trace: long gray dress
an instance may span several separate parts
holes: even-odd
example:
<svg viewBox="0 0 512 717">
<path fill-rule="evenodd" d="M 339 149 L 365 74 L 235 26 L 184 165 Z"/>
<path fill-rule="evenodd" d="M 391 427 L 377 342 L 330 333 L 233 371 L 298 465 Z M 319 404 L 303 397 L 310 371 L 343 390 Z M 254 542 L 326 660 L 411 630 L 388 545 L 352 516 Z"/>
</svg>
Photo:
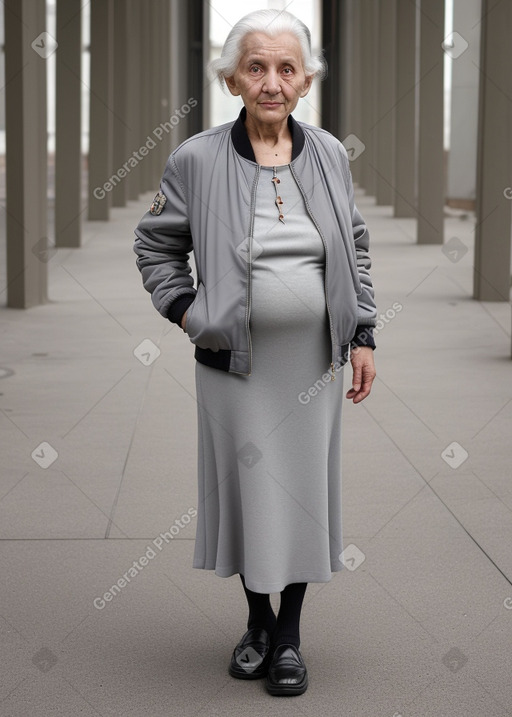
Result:
<svg viewBox="0 0 512 717">
<path fill-rule="evenodd" d="M 193 567 L 213 570 L 222 577 L 243 573 L 248 589 L 262 593 L 280 592 L 288 584 L 298 582 L 326 582 L 342 567 L 341 494 L 341 435 L 342 371 L 337 371 L 335 381 L 325 381 L 331 360 L 330 339 L 324 287 L 324 247 L 287 164 L 277 168 L 285 223 L 279 222 L 272 168 L 262 167 L 256 202 L 250 326 L 253 358 L 251 376 L 234 375 L 196 362 L 196 380 L 198 407 L 198 519 Z"/>
</svg>

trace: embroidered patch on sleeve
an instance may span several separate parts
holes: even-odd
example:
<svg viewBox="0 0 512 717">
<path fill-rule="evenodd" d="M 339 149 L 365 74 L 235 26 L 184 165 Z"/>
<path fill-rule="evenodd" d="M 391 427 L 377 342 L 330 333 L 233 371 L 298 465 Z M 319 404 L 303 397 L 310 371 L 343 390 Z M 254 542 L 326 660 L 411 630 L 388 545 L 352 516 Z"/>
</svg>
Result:
<svg viewBox="0 0 512 717">
<path fill-rule="evenodd" d="M 163 210 L 165 204 L 167 199 L 163 192 L 159 191 L 155 196 L 151 205 L 150 209 L 150 213 L 154 215 L 160 215 Z"/>
</svg>

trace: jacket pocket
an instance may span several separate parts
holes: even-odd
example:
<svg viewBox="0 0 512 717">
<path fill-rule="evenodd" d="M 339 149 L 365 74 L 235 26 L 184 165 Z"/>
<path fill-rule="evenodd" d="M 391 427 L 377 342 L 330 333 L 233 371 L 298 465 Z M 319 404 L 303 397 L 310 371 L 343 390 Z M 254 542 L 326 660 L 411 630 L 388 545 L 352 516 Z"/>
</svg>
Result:
<svg viewBox="0 0 512 717">
<path fill-rule="evenodd" d="M 187 311 L 186 322 L 186 332 L 191 342 L 195 343 L 195 339 L 199 336 L 203 329 L 205 324 L 206 307 L 205 304 L 205 289 L 203 283 L 198 283 L 196 296 Z"/>
</svg>

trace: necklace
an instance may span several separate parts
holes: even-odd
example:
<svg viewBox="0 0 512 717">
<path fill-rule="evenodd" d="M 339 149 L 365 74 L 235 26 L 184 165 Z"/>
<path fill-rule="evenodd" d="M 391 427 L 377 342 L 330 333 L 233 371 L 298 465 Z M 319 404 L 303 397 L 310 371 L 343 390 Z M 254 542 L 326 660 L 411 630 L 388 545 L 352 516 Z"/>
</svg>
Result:
<svg viewBox="0 0 512 717">
<path fill-rule="evenodd" d="M 284 225 L 284 216 L 282 210 L 283 202 L 278 189 L 277 185 L 280 184 L 280 180 L 277 175 L 277 169 L 274 165 L 273 170 L 272 181 L 274 185 L 276 196 L 275 203 L 278 209 L 279 215 L 279 219 Z"/>
</svg>

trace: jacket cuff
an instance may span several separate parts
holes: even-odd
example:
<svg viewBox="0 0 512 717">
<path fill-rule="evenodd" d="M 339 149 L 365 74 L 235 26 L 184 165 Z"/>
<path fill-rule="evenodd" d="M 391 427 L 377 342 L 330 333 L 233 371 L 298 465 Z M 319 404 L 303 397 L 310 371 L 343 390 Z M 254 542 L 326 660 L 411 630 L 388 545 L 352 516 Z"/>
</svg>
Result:
<svg viewBox="0 0 512 717">
<path fill-rule="evenodd" d="M 173 323 L 175 323 L 181 326 L 181 321 L 185 312 L 193 302 L 195 298 L 195 294 L 185 294 L 180 296 L 174 301 L 173 301 L 167 313 L 167 318 Z"/>
<path fill-rule="evenodd" d="M 373 327 L 368 325 L 359 324 L 356 329 L 355 335 L 351 342 L 351 347 L 362 346 L 367 346 L 375 350 L 376 346 L 373 335 Z"/>
</svg>

